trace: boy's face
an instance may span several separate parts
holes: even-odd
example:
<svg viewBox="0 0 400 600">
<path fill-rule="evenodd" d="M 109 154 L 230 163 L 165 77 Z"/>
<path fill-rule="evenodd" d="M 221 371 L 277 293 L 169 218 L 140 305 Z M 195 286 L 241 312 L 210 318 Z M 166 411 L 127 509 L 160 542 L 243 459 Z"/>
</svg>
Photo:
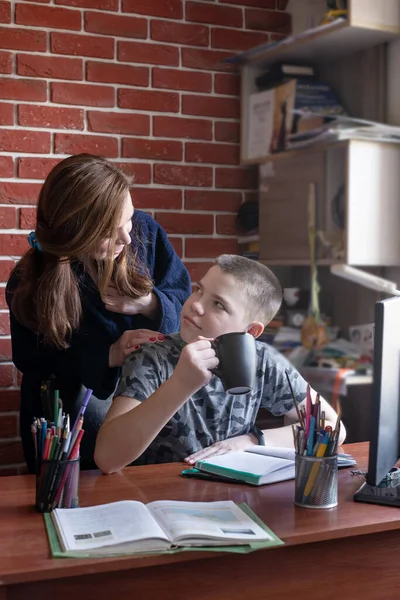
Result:
<svg viewBox="0 0 400 600">
<path fill-rule="evenodd" d="M 245 301 L 234 277 L 224 272 L 216 265 L 211 268 L 198 284 L 196 289 L 183 306 L 180 319 L 181 325 L 180 331 L 182 339 L 189 344 L 199 336 L 214 338 L 225 333 L 246 331 L 250 323 L 246 311 Z"/>
</svg>

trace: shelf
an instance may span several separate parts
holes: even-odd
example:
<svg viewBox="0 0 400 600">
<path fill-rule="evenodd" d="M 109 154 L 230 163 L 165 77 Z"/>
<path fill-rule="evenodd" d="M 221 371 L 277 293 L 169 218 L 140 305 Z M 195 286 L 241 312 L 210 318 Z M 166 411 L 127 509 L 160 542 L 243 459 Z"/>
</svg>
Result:
<svg viewBox="0 0 400 600">
<path fill-rule="evenodd" d="M 292 36 L 274 44 L 263 44 L 229 59 L 230 63 L 242 65 L 267 66 L 277 62 L 286 62 L 318 64 L 325 61 L 334 60 L 372 47 L 384 43 L 389 42 L 399 36 L 400 30 L 400 10 L 396 2 L 385 0 L 387 4 L 387 12 L 385 22 L 375 22 L 376 14 L 368 20 L 368 11 L 362 15 L 355 13 L 354 18 L 350 21 L 340 19 L 332 23 L 314 28 L 300 34 Z M 379 9 L 381 3 L 375 3 Z"/>
</svg>

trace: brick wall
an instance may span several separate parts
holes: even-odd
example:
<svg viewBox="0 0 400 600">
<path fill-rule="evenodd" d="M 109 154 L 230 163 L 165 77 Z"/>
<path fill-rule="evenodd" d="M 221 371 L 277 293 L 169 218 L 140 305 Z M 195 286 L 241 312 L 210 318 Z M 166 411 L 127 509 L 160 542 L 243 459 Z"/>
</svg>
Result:
<svg viewBox="0 0 400 600">
<path fill-rule="evenodd" d="M 26 235 L 34 225 L 36 200 L 41 183 L 50 169 L 64 156 L 81 152 L 101 154 L 121 164 L 136 180 L 133 196 L 135 206 L 149 211 L 169 233 L 171 241 L 189 269 L 193 280 L 200 278 L 216 254 L 237 251 L 234 222 L 237 209 L 256 187 L 255 171 L 238 167 L 239 147 L 239 75 L 220 61 L 236 52 L 289 33 L 292 23 L 284 0 L 39 0 L 35 2 L 0 1 L 0 286 L 0 474 L 21 473 L 23 460 L 18 434 L 19 376 L 12 364 L 8 316 L 4 299 L 4 286 L 14 261 L 27 249 Z"/>
</svg>

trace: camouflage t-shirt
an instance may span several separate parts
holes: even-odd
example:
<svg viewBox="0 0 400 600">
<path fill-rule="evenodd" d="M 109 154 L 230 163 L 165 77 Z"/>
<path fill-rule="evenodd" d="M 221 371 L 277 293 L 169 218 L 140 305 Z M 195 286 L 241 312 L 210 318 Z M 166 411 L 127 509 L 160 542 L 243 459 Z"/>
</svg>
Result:
<svg viewBox="0 0 400 600">
<path fill-rule="evenodd" d="M 252 393 L 245 395 L 233 395 L 225 393 L 221 380 L 214 375 L 209 383 L 194 394 L 177 412 L 162 430 L 135 464 L 148 464 L 181 461 L 189 455 L 222 440 L 248 433 L 255 420 L 260 407 L 265 408 L 278 417 L 290 411 L 294 405 L 284 370 L 289 372 L 292 386 L 298 403 L 305 399 L 307 383 L 288 360 L 267 344 L 256 341 L 258 361 L 255 386 Z M 144 401 L 162 385 L 171 375 L 178 362 L 181 351 L 185 344 L 179 334 L 166 335 L 163 343 L 144 344 L 140 351 L 133 353 L 126 362 L 115 395 L 123 395 Z"/>
</svg>

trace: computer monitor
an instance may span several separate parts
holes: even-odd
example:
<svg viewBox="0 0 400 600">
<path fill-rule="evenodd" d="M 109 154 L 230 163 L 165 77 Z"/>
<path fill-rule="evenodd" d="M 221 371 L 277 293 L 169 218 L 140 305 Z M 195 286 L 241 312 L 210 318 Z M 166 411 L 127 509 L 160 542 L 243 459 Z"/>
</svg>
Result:
<svg viewBox="0 0 400 600">
<path fill-rule="evenodd" d="M 400 479 L 398 475 L 399 471 L 392 470 L 400 455 L 400 297 L 396 296 L 376 303 L 375 308 L 375 318 L 372 409 L 371 416 L 371 431 L 368 470 L 365 483 L 355 495 L 355 500 L 360 501 L 396 505 L 400 506 Z"/>
</svg>

